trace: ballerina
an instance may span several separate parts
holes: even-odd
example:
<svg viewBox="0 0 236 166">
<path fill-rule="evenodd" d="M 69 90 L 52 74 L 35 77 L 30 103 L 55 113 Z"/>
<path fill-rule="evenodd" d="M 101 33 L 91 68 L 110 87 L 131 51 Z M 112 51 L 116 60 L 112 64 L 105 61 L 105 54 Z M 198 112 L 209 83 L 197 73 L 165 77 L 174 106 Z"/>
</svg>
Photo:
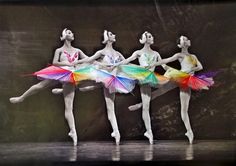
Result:
<svg viewBox="0 0 236 166">
<path fill-rule="evenodd" d="M 79 63 L 80 63 L 84 62 L 82 60 L 78 60 L 79 58 L 83 59 L 88 57 L 81 51 L 81 50 L 72 46 L 71 43 L 74 39 L 74 35 L 71 30 L 70 30 L 66 28 L 62 31 L 62 36 L 60 37 L 61 41 L 64 41 L 64 45 L 61 47 L 56 49 L 54 54 L 53 63 L 51 63 L 55 66 L 59 66 L 64 69 L 70 70 L 74 70 L 75 68 L 74 66 Z M 68 134 L 72 139 L 75 146 L 76 144 L 77 146 L 77 133 L 76 133 L 74 117 L 73 112 L 73 103 L 75 92 L 75 87 L 72 83 L 64 82 L 63 85 L 63 91 L 65 106 L 65 118 L 67 121 L 70 130 Z M 57 83 L 59 82 L 53 78 L 51 79 L 45 79 L 38 83 L 32 86 L 26 91 L 21 95 L 17 97 L 12 97 L 9 99 L 12 104 L 13 102 L 13 104 L 22 102 L 28 97 L 44 89 Z"/>
<path fill-rule="evenodd" d="M 102 62 L 97 62 L 97 73 L 98 73 L 97 77 L 97 81 L 100 82 L 104 83 L 104 95 L 106 104 L 108 119 L 109 120 L 112 127 L 113 131 L 110 135 L 115 138 L 115 141 L 118 146 L 120 142 L 120 133 L 119 131 L 115 113 L 114 101 L 115 99 L 115 93 L 113 92 L 118 92 L 129 93 L 122 90 L 124 89 L 113 89 L 117 87 L 115 87 L 109 88 L 107 82 L 101 77 L 105 76 L 106 77 L 111 74 L 116 75 L 117 71 L 115 67 L 116 64 L 124 59 L 123 55 L 119 52 L 115 50 L 114 49 L 112 45 L 116 41 L 115 37 L 116 37 L 112 32 L 105 30 L 104 29 L 103 37 L 104 39 L 102 43 L 105 44 L 105 48 L 102 49 L 98 51 L 92 56 L 87 59 L 82 60 L 85 63 L 92 62 L 98 59 L 102 58 Z M 131 83 L 131 87 L 132 86 L 130 90 L 127 91 L 131 91 L 134 87 L 135 82 Z M 91 87 L 89 87 L 88 90 L 91 90 Z"/>
<path fill-rule="evenodd" d="M 177 47 L 181 48 L 181 52 L 177 53 L 171 57 L 164 59 L 158 63 L 158 62 L 152 66 L 161 65 L 168 71 L 163 75 L 169 78 L 174 81 L 166 84 L 162 87 L 152 92 L 152 100 L 161 95 L 179 86 L 180 90 L 181 117 L 187 131 L 185 134 L 188 138 L 190 144 L 192 144 L 194 137 L 190 122 L 188 113 L 189 103 L 191 95 L 191 89 L 196 90 L 207 89 L 214 84 L 212 77 L 216 73 L 205 75 L 203 74 L 195 77 L 194 74 L 195 71 L 199 71 L 204 68 L 195 55 L 188 53 L 188 49 L 191 45 L 190 40 L 185 36 L 180 36 Z M 180 71 L 176 69 L 170 67 L 165 64 L 176 60 L 180 61 L 181 69 Z M 130 110 L 137 110 L 143 106 L 142 102 L 129 107 Z"/>
<path fill-rule="evenodd" d="M 161 60 L 160 54 L 156 51 L 152 50 L 150 46 L 154 43 L 154 38 L 150 32 L 145 31 L 142 35 L 141 39 L 139 40 L 141 44 L 145 44 L 143 48 L 134 52 L 130 57 L 123 61 L 118 64 L 122 69 L 122 66 L 138 58 L 140 66 L 143 68 L 149 68 L 149 69 L 153 74 L 153 72 L 155 68 L 154 63 L 160 60 Z M 151 127 L 151 122 L 149 110 L 150 108 L 151 90 L 151 86 L 149 85 L 155 84 L 159 84 L 157 83 L 158 79 L 154 82 L 148 80 L 142 81 L 141 82 L 140 88 L 142 103 L 143 103 L 142 112 L 142 117 L 145 125 L 146 131 L 143 135 L 148 138 L 150 144 L 153 144 L 153 135 Z M 126 70 L 129 70 L 130 66 L 126 66 L 129 68 Z"/>
</svg>

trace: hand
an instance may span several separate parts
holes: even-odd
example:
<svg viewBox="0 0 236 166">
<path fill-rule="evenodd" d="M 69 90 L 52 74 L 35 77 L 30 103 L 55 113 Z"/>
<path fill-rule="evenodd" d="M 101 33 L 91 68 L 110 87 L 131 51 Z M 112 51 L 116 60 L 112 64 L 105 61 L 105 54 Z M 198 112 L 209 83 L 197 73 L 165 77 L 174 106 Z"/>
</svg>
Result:
<svg viewBox="0 0 236 166">
<path fill-rule="evenodd" d="M 121 63 L 119 62 L 114 65 L 115 66 L 117 67 L 121 65 Z"/>
<path fill-rule="evenodd" d="M 76 60 L 71 63 L 74 67 L 75 66 L 78 64 L 78 60 Z"/>
<path fill-rule="evenodd" d="M 145 68 L 149 70 L 150 69 L 156 66 L 154 65 L 148 65 L 150 66 L 145 66 Z"/>
<path fill-rule="evenodd" d="M 112 66 L 110 66 L 109 69 L 112 70 L 118 66 L 114 65 Z"/>
<path fill-rule="evenodd" d="M 65 62 L 64 65 L 67 66 L 74 66 L 74 64 L 73 63 Z"/>
</svg>

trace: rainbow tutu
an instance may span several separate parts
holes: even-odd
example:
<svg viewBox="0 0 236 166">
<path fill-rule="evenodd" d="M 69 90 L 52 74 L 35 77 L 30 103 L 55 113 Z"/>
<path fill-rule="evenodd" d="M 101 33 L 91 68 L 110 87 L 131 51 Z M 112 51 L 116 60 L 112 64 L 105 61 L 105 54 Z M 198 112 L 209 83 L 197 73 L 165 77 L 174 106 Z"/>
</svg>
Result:
<svg viewBox="0 0 236 166">
<path fill-rule="evenodd" d="M 56 66 L 52 65 L 33 73 L 32 75 L 36 76 L 41 80 L 46 80 L 46 79 L 50 80 L 54 80 L 62 82 L 67 82 L 75 84 L 77 84 L 81 81 L 86 80 L 94 80 L 95 78 L 94 73 L 95 69 L 91 66 L 86 66 L 81 68 L 75 69 L 74 67 L 62 66 Z"/>
<path fill-rule="evenodd" d="M 164 75 L 164 76 L 169 78 L 171 80 L 177 83 L 181 88 L 185 89 L 190 88 L 194 90 L 198 90 L 207 89 L 214 84 L 214 82 L 213 77 L 219 72 L 210 72 L 198 74 L 192 75 L 187 73 L 173 68 L 168 66 L 168 69 Z"/>
<path fill-rule="evenodd" d="M 119 66 L 121 71 L 127 75 L 128 76 L 132 78 L 137 80 L 139 84 L 144 85 L 142 84 L 147 84 L 151 86 L 151 87 L 155 87 L 161 84 L 164 84 L 168 82 L 169 80 L 168 78 L 150 70 L 140 66 L 136 65 L 123 65 Z"/>
</svg>

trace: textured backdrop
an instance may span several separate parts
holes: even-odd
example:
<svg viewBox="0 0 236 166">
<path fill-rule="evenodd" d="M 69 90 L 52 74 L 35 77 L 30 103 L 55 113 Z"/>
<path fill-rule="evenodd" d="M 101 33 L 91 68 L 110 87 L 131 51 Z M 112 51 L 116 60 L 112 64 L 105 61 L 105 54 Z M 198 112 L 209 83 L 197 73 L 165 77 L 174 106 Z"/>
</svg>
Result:
<svg viewBox="0 0 236 166">
<path fill-rule="evenodd" d="M 66 27 L 71 29 L 75 35 L 74 46 L 80 48 L 90 56 L 97 50 L 103 47 L 101 43 L 103 29 L 113 31 L 117 36 L 116 49 L 123 53 L 125 57 L 129 57 L 133 51 L 142 47 L 138 41 L 141 34 L 146 30 L 150 31 L 155 37 L 153 48 L 159 52 L 163 58 L 168 57 L 179 51 L 176 45 L 176 39 L 182 34 L 188 36 L 192 42 L 191 52 L 197 55 L 204 67 L 204 71 L 223 69 L 223 72 L 216 77 L 216 85 L 208 91 L 193 92 L 190 103 L 189 114 L 196 139 L 236 139 L 236 113 L 235 109 L 236 85 L 236 49 L 235 45 L 236 35 L 236 3 L 231 2 L 223 3 L 201 3 L 196 1 L 192 3 L 180 3 L 176 0 L 172 3 L 166 3 L 155 1 L 149 1 L 145 4 L 138 1 L 127 2 L 93 3 L 62 3 L 0 3 L 0 102 L 0 142 L 31 141 L 61 141 L 70 140 L 67 136 L 68 128 L 64 116 L 63 96 L 51 94 L 51 87 L 27 99 L 22 103 L 13 105 L 9 103 L 9 97 L 19 95 L 32 85 L 38 82 L 37 78 L 27 77 L 22 77 L 21 74 L 28 74 L 43 68 L 52 61 L 54 50 L 62 45 L 59 39 L 62 30 Z M 110 140 L 111 128 L 107 118 L 105 105 L 101 88 L 90 92 L 81 92 L 77 91 L 74 106 L 74 111 L 79 140 Z M 180 105 L 178 93 L 178 89 L 175 89 L 151 102 L 151 114 L 154 137 L 156 139 L 186 139 L 184 135 L 185 129 L 180 117 Z M 121 134 L 122 140 L 137 139 L 145 139 L 143 135 L 145 129 L 141 116 L 141 110 L 133 112 L 128 111 L 127 107 L 140 101 L 138 86 L 132 95 L 116 95 L 116 113 Z M 171 63 L 172 66 L 179 67 L 178 63 Z M 164 72 L 159 67 L 158 72 Z"/>
</svg>

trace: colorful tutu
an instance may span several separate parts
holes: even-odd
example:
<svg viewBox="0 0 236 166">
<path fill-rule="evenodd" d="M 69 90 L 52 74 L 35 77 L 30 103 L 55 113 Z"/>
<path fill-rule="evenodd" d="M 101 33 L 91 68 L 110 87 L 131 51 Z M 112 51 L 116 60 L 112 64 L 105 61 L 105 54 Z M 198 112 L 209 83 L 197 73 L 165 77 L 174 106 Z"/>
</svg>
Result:
<svg viewBox="0 0 236 166">
<path fill-rule="evenodd" d="M 125 73 L 125 74 L 134 79 L 138 80 L 139 84 L 144 85 L 142 84 L 147 84 L 153 87 L 155 87 L 161 84 L 164 84 L 168 82 L 169 80 L 168 78 L 157 73 L 147 69 L 143 67 L 141 67 L 137 65 L 122 65 L 120 66 L 119 66 L 121 71 Z"/>
<path fill-rule="evenodd" d="M 168 66 L 168 69 L 164 75 L 166 77 L 171 78 L 169 79 L 177 83 L 181 88 L 185 89 L 190 88 L 194 90 L 200 90 L 204 89 L 208 90 L 210 86 L 211 86 L 214 84 L 213 77 L 219 72 L 211 72 L 199 74 L 193 75 L 187 73 L 173 68 Z"/>
<path fill-rule="evenodd" d="M 75 67 L 69 67 L 65 66 L 61 67 L 52 65 L 43 69 L 33 73 L 32 75 L 37 76 L 38 79 L 43 80 L 54 80 L 62 82 L 67 82 L 75 84 L 77 84 L 81 81 L 86 80 L 94 80 L 94 74 L 93 74 L 95 69 L 93 67 L 89 66 L 84 67 L 77 69 L 73 68 Z"/>
<path fill-rule="evenodd" d="M 103 69 L 99 69 L 97 68 L 94 72 L 94 74 L 96 82 L 101 82 L 104 86 L 106 88 L 109 90 L 109 93 L 117 93 L 115 92 L 122 93 L 129 93 L 134 89 L 136 82 L 134 79 L 127 77 L 122 74 L 118 72 L 117 68 L 115 68 L 111 71 L 110 71 Z"/>
</svg>

